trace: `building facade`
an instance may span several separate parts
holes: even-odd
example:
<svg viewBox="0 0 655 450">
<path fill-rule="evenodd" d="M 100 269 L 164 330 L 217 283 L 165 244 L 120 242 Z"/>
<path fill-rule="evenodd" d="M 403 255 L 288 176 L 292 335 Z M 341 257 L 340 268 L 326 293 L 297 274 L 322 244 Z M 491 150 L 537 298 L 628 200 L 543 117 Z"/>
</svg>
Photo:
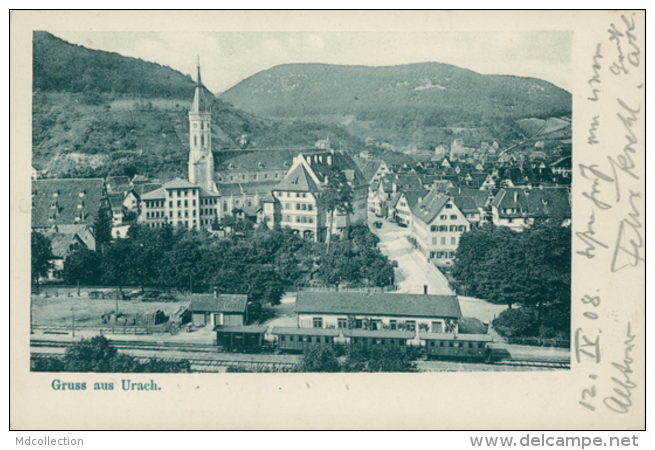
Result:
<svg viewBox="0 0 655 450">
<path fill-rule="evenodd" d="M 471 229 L 471 224 L 463 212 L 457 207 L 454 198 L 432 191 L 424 199 L 413 208 L 412 213 L 411 240 L 420 252 L 431 262 L 439 266 L 451 265 L 455 257 L 461 234 Z"/>
</svg>

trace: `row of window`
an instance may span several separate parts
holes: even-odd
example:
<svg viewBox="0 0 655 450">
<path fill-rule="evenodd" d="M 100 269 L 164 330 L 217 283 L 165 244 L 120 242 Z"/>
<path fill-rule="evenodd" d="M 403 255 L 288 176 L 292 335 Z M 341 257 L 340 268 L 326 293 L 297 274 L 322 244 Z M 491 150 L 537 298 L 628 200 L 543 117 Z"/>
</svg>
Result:
<svg viewBox="0 0 655 450">
<path fill-rule="evenodd" d="M 248 175 L 244 174 L 240 174 L 242 175 L 230 175 L 229 179 L 231 180 L 229 181 L 246 181 Z M 257 175 L 256 173 L 251 176 L 251 180 L 256 181 L 258 180 L 258 173 Z M 263 177 L 264 181 L 269 179 L 269 173 L 265 173 L 264 172 Z M 276 173 L 272 174 L 274 175 L 274 179 L 279 179 L 280 175 L 280 174 L 276 172 Z M 218 177 L 218 181 L 223 181 L 223 177 L 219 176 Z"/>
<path fill-rule="evenodd" d="M 467 225 L 431 225 L 430 230 L 432 232 L 460 232 L 467 231 Z"/>
<path fill-rule="evenodd" d="M 313 204 L 297 203 L 295 205 L 295 210 L 310 211 L 314 210 L 313 209 Z M 290 203 L 284 203 L 283 205 L 283 209 L 286 210 L 293 210 L 294 208 L 294 204 Z"/>
<path fill-rule="evenodd" d="M 451 259 L 455 258 L 455 252 L 430 252 L 430 258 L 445 259 Z"/>
<path fill-rule="evenodd" d="M 432 332 L 439 333 L 443 331 L 443 326 L 442 322 L 434 321 L 431 325 Z M 323 317 L 314 317 L 312 320 L 312 326 L 315 328 L 323 328 Z M 412 320 L 408 320 L 404 322 L 405 326 L 404 330 L 415 331 L 416 327 L 416 321 Z M 340 329 L 348 329 L 348 320 L 344 318 L 337 318 L 337 327 Z M 374 320 L 371 328 L 379 330 L 382 329 L 382 320 Z M 389 328 L 395 331 L 398 327 L 398 321 L 393 319 L 389 321 Z M 363 319 L 355 319 L 354 328 L 359 329 L 363 328 Z"/>
<path fill-rule="evenodd" d="M 458 218 L 459 217 L 455 214 L 449 216 L 450 220 L 457 220 Z M 446 215 L 440 215 L 439 218 L 441 220 L 447 220 L 448 218 L 448 216 Z"/>
<path fill-rule="evenodd" d="M 314 222 L 314 218 L 313 216 L 293 216 L 283 215 L 281 220 L 283 221 L 281 222 L 296 223 L 306 223 L 313 224 Z M 295 217 L 295 221 L 294 222 L 294 217 Z"/>
<path fill-rule="evenodd" d="M 478 348 L 484 348 L 485 342 L 458 342 L 448 341 L 448 347 L 453 348 L 457 348 L 459 347 L 464 348 L 468 348 L 472 349 L 477 347 Z M 442 347 L 440 348 L 446 347 L 446 342 L 442 341 L 438 341 L 439 346 L 436 341 L 432 341 L 428 341 L 427 346 L 432 347 Z"/>
<path fill-rule="evenodd" d="M 457 238 L 455 237 L 451 237 L 450 241 L 450 245 L 457 245 Z M 446 245 L 447 239 L 446 237 L 441 237 L 440 241 L 440 245 Z M 437 237 L 433 237 L 432 240 L 432 245 L 438 245 L 438 239 Z"/>
<path fill-rule="evenodd" d="M 182 196 L 182 192 L 184 193 L 183 196 L 188 196 L 188 193 L 191 192 L 191 196 L 195 196 L 198 192 L 198 189 L 184 189 L 180 190 L 169 190 L 169 197 L 174 197 L 174 192 L 178 193 L 176 194 L 177 198 Z"/>
<path fill-rule="evenodd" d="M 297 342 L 318 343 L 333 343 L 335 339 L 331 336 L 297 336 L 297 341 Z M 289 342 L 294 342 L 296 337 L 296 336 L 292 335 L 287 336 L 285 335 L 279 335 L 280 342 L 286 342 L 287 338 Z"/>
<path fill-rule="evenodd" d="M 164 206 L 164 201 L 146 201 L 145 204 L 146 204 L 146 208 L 163 208 Z"/>
<path fill-rule="evenodd" d="M 293 192 L 282 192 L 280 191 L 275 194 L 278 197 L 283 197 L 286 193 L 286 197 L 292 197 Z M 306 198 L 307 194 L 308 193 L 302 192 L 295 192 L 295 198 Z"/>
</svg>

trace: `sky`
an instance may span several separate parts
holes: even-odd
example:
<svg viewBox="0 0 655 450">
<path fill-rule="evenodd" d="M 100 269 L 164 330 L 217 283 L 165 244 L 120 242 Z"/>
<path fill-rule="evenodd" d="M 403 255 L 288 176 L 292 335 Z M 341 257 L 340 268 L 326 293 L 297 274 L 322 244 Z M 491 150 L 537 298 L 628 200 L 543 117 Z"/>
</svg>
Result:
<svg viewBox="0 0 655 450">
<path fill-rule="evenodd" d="M 572 76 L 571 56 L 572 32 L 562 31 L 500 32 L 447 32 L 443 33 L 419 32 L 219 32 L 80 32 L 60 31 L 53 34 L 67 41 L 90 48 L 114 52 L 169 66 L 195 78 L 197 60 L 200 60 L 203 83 L 213 92 L 218 94 L 260 71 L 285 63 L 315 63 L 380 66 L 427 62 L 442 62 L 469 69 L 482 74 L 501 74 L 533 77 L 543 79 L 571 92 Z"/>
</svg>

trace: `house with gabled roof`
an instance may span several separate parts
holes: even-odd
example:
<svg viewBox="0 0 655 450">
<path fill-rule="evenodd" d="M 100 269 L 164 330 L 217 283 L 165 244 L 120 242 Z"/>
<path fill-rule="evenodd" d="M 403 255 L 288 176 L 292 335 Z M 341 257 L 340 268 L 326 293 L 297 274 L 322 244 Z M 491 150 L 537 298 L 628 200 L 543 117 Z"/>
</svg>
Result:
<svg viewBox="0 0 655 450">
<path fill-rule="evenodd" d="M 411 225 L 412 215 L 411 209 L 417 205 L 427 195 L 429 191 L 425 189 L 420 189 L 416 190 L 407 190 L 399 191 L 391 201 L 389 205 L 389 218 L 393 219 L 398 223 L 406 225 Z"/>
<path fill-rule="evenodd" d="M 412 209 L 412 219 L 410 239 L 415 247 L 431 262 L 438 266 L 452 265 L 462 232 L 470 231 L 472 225 L 457 205 L 453 197 L 441 194 L 432 190 L 425 198 Z"/>
<path fill-rule="evenodd" d="M 248 296 L 239 294 L 217 294 L 216 292 L 208 294 L 192 294 L 188 308 L 192 316 L 192 322 L 194 326 L 241 326 L 246 324 L 248 320 L 248 313 L 247 308 Z"/>
<path fill-rule="evenodd" d="M 517 231 L 521 231 L 530 226 L 537 220 L 556 220 L 564 225 L 570 224 L 571 215 L 571 200 L 569 190 L 565 187 L 542 187 L 538 188 L 502 188 L 491 201 L 491 212 L 493 224 L 497 226 L 505 226 Z"/>
<path fill-rule="evenodd" d="M 353 329 L 386 330 L 404 330 L 416 332 L 422 328 L 434 333 L 457 332 L 458 323 L 462 316 L 460 305 L 456 295 L 436 295 L 336 292 L 299 292 L 296 298 L 295 309 L 299 328 L 315 328 L 343 330 Z"/>
<path fill-rule="evenodd" d="M 318 241 L 325 240 L 330 222 L 325 206 L 321 202 L 321 193 L 327 185 L 330 174 L 333 169 L 339 170 L 343 173 L 347 183 L 351 186 L 353 193 L 352 215 L 336 211 L 332 223 L 332 233 L 341 233 L 350 224 L 365 223 L 367 202 L 368 184 L 361 171 L 353 159 L 346 152 L 331 150 L 313 150 L 311 151 L 301 151 L 294 159 L 291 167 L 283 180 L 273 188 L 273 194 L 280 203 L 280 226 L 290 228 L 304 237 Z"/>
<path fill-rule="evenodd" d="M 368 183 L 379 183 L 380 179 L 391 172 L 389 168 L 383 160 L 371 160 L 367 161 L 361 169 L 364 177 Z"/>
</svg>

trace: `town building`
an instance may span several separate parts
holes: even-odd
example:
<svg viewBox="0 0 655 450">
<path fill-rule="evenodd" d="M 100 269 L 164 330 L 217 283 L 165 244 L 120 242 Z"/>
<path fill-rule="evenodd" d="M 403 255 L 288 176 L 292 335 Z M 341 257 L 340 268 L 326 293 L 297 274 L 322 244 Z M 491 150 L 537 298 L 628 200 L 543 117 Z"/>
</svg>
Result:
<svg viewBox="0 0 655 450">
<path fill-rule="evenodd" d="M 278 182 L 282 180 L 287 173 L 293 162 L 293 158 L 299 153 L 298 149 L 276 149 L 251 152 L 227 159 L 220 163 L 216 171 L 216 182 L 219 188 L 221 184 L 236 183 L 244 184 L 249 183 Z"/>
<path fill-rule="evenodd" d="M 191 313 L 193 326 L 241 326 L 246 324 L 248 320 L 247 304 L 248 300 L 248 296 L 239 294 L 217 294 L 216 292 L 208 294 L 192 294 L 188 309 Z"/>
<path fill-rule="evenodd" d="M 491 212 L 493 224 L 497 226 L 505 226 L 517 231 L 521 231 L 530 226 L 538 220 L 555 220 L 564 225 L 570 224 L 571 216 L 571 200 L 569 190 L 565 187 L 542 187 L 538 188 L 502 188 L 491 201 Z"/>
<path fill-rule="evenodd" d="M 174 227 L 181 226 L 197 230 L 210 227 L 214 221 L 220 218 L 220 197 L 218 193 L 208 191 L 194 183 L 177 178 L 158 189 L 143 195 L 141 199 L 142 204 L 140 221 L 151 228 L 160 227 L 167 223 Z"/>
<path fill-rule="evenodd" d="M 389 204 L 389 218 L 394 219 L 397 223 L 409 226 L 411 225 L 412 217 L 411 209 L 421 202 L 423 198 L 427 195 L 429 191 L 424 189 L 417 190 L 413 190 L 399 191 Z"/>
<path fill-rule="evenodd" d="M 451 265 L 455 257 L 455 253 L 458 247 L 461 234 L 471 230 L 471 225 L 466 216 L 458 207 L 453 197 L 440 194 L 432 190 L 425 198 L 412 209 L 412 222 L 410 239 L 415 246 L 428 260 L 438 266 Z"/>
<path fill-rule="evenodd" d="M 342 233 L 349 225 L 366 222 L 366 205 L 368 185 L 356 163 L 346 152 L 332 150 L 302 151 L 294 158 L 293 163 L 285 177 L 272 191 L 280 206 L 280 228 L 289 227 L 304 237 L 321 242 L 325 241 L 330 223 L 332 227 L 332 233 Z M 347 214 L 335 210 L 333 221 L 321 199 L 322 191 L 326 188 L 331 171 L 336 169 L 342 172 L 353 193 L 352 214 Z M 266 223 L 274 227 L 278 226 L 271 214 L 263 216 Z M 275 212 L 270 207 L 268 212 Z"/>
<path fill-rule="evenodd" d="M 462 316 L 458 298 L 454 295 L 427 295 L 405 294 L 334 292 L 299 292 L 296 299 L 295 310 L 300 328 L 385 330 L 421 331 L 435 333 L 457 333 L 458 323 Z"/>
</svg>

